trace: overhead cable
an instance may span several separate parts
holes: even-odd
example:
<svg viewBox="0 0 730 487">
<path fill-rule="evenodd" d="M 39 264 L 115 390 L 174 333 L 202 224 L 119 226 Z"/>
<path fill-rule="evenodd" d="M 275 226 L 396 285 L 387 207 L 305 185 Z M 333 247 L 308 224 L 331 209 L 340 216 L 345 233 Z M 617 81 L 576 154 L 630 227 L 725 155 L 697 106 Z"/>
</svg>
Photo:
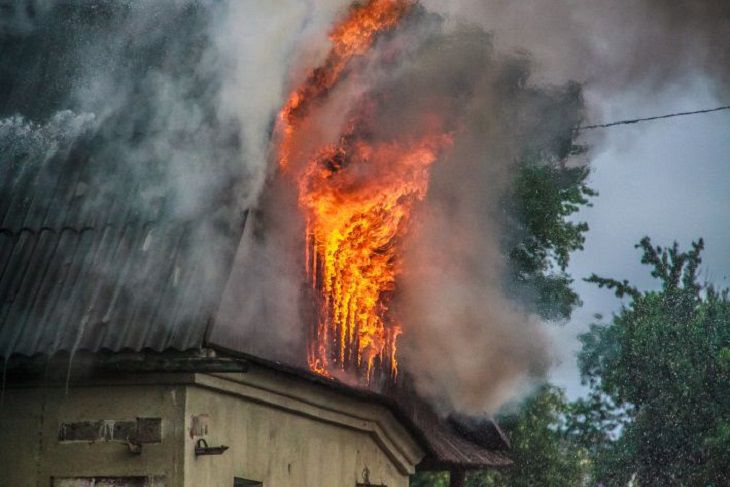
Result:
<svg viewBox="0 0 730 487">
<path fill-rule="evenodd" d="M 603 128 L 607 128 L 620 125 L 629 125 L 644 122 L 690 115 L 702 114 L 726 110 L 730 110 L 730 105 L 728 106 L 723 106 L 707 109 L 683 112 L 679 112 L 655 116 L 623 120 L 600 124 L 580 126 L 575 129 L 576 132 L 587 130 Z"/>
</svg>

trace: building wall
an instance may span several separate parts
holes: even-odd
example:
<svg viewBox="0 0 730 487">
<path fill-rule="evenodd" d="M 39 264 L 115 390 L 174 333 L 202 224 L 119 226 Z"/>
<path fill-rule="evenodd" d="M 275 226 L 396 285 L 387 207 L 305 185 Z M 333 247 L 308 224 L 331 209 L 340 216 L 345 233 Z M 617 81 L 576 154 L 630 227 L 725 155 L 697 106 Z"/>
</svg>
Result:
<svg viewBox="0 0 730 487">
<path fill-rule="evenodd" d="M 117 485 L 114 478 L 123 477 L 128 479 L 124 485 L 146 487 L 169 487 L 234 486 L 234 477 L 261 482 L 267 487 L 356 487 L 367 470 L 370 484 L 392 487 L 407 487 L 409 474 L 422 456 L 420 448 L 386 408 L 298 380 L 259 370 L 244 374 L 183 374 L 149 375 L 73 385 L 66 391 L 65 387 L 30 386 L 6 389 L 0 416 L 0 486 L 26 487 L 37 486 L 75 487 Z M 115 422 L 131 422 L 138 418 L 162 418 L 159 441 L 141 444 L 141 453 L 133 454 L 123 438 L 109 436 Z M 229 449 L 220 455 L 195 456 L 195 444 L 202 438 L 211 446 L 227 445 Z M 59 435 L 62 423 L 77 425 L 91 424 L 74 441 Z M 108 421 L 99 428 L 98 421 Z"/>
<path fill-rule="evenodd" d="M 354 487 L 367 479 L 371 484 L 392 487 L 407 487 L 409 474 L 423 455 L 413 441 L 387 410 L 316 389 L 311 390 L 293 381 L 252 373 L 199 378 L 197 386 L 190 388 L 186 397 L 186 424 L 190 430 L 194 416 L 205 415 L 209 422 L 207 440 L 210 445 L 225 445 L 231 448 L 221 456 L 195 456 L 193 452 L 197 437 L 187 435 L 186 446 L 185 485 L 189 487 L 205 485 L 227 485 L 224 479 L 237 477 L 260 482 L 265 486 L 320 487 Z"/>
<path fill-rule="evenodd" d="M 110 385 L 96 384 L 92 385 L 64 387 L 40 387 L 7 388 L 0 414 L 0 486 L 29 487 L 72 484 L 63 480 L 81 477 L 165 477 L 167 485 L 183 485 L 183 420 L 185 387 L 180 385 L 132 385 L 128 384 Z M 61 423 L 79 423 L 100 421 L 133 421 L 138 417 L 162 419 L 161 442 L 142 445 L 142 454 L 134 455 L 122 439 L 88 441 L 61 441 L 58 436 Z"/>
</svg>

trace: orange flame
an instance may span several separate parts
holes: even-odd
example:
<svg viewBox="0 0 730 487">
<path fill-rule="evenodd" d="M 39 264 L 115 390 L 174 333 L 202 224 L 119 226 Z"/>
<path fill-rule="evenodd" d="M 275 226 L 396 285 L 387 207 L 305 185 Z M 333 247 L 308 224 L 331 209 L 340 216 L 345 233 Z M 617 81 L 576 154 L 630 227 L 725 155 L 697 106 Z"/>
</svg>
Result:
<svg viewBox="0 0 730 487">
<path fill-rule="evenodd" d="M 279 166 L 288 172 L 293 159 L 303 158 L 296 174 L 299 193 L 298 201 L 306 219 L 305 267 L 308 280 L 318 296 L 318 319 L 309 336 L 308 359 L 311 371 L 329 376 L 337 369 L 356 370 L 370 382 L 376 365 L 395 379 L 398 369 L 396 353 L 397 340 L 403 329 L 388 313 L 399 273 L 399 244 L 408 229 L 410 216 L 415 204 L 426 196 L 428 186 L 430 165 L 436 160 L 441 150 L 451 142 L 451 136 L 442 130 L 438 121 L 427 121 L 425 134 L 376 141 L 367 135 L 369 116 L 379 106 L 370 100 L 352 109 L 353 115 L 338 142 L 315 147 L 311 156 L 295 153 L 295 138 L 314 102 L 322 99 L 342 79 L 351 58 L 365 54 L 371 49 L 377 34 L 394 28 L 412 4 L 412 0 L 370 0 L 363 5 L 352 8 L 347 17 L 330 33 L 332 47 L 323 65 L 313 70 L 302 85 L 292 93 L 281 111 L 277 129 L 279 136 Z"/>
<path fill-rule="evenodd" d="M 292 93 L 279 115 L 279 128 L 283 135 L 279 152 L 279 164 L 283 169 L 288 165 L 296 121 L 304 117 L 309 106 L 313 101 L 326 95 L 329 91 L 340 79 L 347 64 L 353 57 L 366 53 L 372 45 L 378 33 L 393 28 L 406 12 L 412 4 L 414 0 L 371 0 L 364 6 L 352 8 L 348 17 L 333 29 L 329 36 L 332 47 L 323 65 L 313 70 L 302 85 Z"/>
</svg>

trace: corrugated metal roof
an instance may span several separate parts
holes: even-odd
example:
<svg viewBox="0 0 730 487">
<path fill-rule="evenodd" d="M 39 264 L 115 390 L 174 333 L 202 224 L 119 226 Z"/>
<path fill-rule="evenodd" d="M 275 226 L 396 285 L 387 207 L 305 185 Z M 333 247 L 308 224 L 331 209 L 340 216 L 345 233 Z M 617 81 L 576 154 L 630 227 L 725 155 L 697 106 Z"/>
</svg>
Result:
<svg viewBox="0 0 730 487">
<path fill-rule="evenodd" d="M 214 315 L 225 280 L 226 256 L 220 256 L 219 268 L 213 269 L 208 252 L 189 244 L 198 237 L 195 224 L 162 224 L 130 221 L 124 224 L 98 227 L 23 229 L 17 232 L 0 228 L 0 354 L 6 356 L 15 353 L 30 355 L 41 353 L 51 354 L 58 351 L 144 349 L 164 350 L 170 348 L 182 350 L 201 346 L 209 320 Z"/>
<path fill-rule="evenodd" d="M 413 420 L 422 431 L 431 449 L 431 453 L 424 461 L 422 467 L 426 469 L 437 469 L 454 467 L 465 468 L 477 468 L 509 466 L 512 462 L 505 452 L 494 447 L 486 446 L 470 440 L 454 429 L 449 422 L 435 417 L 427 420 L 422 416 L 416 416 Z M 485 434 L 487 430 L 499 430 L 494 423 L 485 421 L 480 427 L 485 430 L 480 433 Z"/>
<path fill-rule="evenodd" d="M 222 194 L 192 215 L 181 216 L 165 206 L 170 196 L 157 180 L 150 184 L 142 177 L 130 175 L 86 155 L 84 149 L 91 142 L 84 140 L 71 146 L 53 143 L 44 148 L 34 141 L 28 151 L 19 144 L 4 149 L 0 155 L 0 356 L 84 350 L 188 349 L 202 346 L 209 321 L 217 309 L 246 216 L 232 204 L 231 194 Z"/>
<path fill-rule="evenodd" d="M 396 401 L 399 407 L 421 432 L 429 449 L 429 455 L 422 461 L 421 468 L 427 470 L 437 470 L 455 468 L 477 469 L 487 467 L 499 467 L 512 465 L 512 460 L 504 453 L 509 447 L 508 440 L 497 424 L 489 417 L 473 417 L 441 416 L 410 387 L 406 387 L 399 393 L 395 393 Z"/>
<path fill-rule="evenodd" d="M 0 33 L 0 300 L 0 354 L 112 349 L 183 348 L 201 345 L 209 318 L 216 308 L 241 231 L 244 211 L 239 207 L 246 175 L 240 124 L 228 111 L 222 114 L 220 72 L 210 68 L 210 56 L 216 53 L 208 28 L 217 11 L 203 6 L 105 0 L 92 2 L 56 2 L 39 12 L 9 8 L 7 28 Z"/>
</svg>

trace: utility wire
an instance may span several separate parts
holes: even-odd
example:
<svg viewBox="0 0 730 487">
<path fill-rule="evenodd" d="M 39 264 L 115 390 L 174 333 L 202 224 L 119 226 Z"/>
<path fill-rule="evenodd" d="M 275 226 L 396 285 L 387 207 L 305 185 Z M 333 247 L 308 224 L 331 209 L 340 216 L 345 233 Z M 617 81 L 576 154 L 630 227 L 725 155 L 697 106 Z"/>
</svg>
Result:
<svg viewBox="0 0 730 487">
<path fill-rule="evenodd" d="M 575 129 L 576 132 L 601 128 L 607 128 L 620 125 L 629 125 L 643 122 L 677 117 L 691 115 L 708 113 L 726 110 L 730 110 L 730 106 L 721 106 L 713 108 L 686 112 L 680 112 L 668 114 L 649 117 L 624 120 L 601 124 L 597 124 L 584 126 L 580 126 Z"/>
</svg>

